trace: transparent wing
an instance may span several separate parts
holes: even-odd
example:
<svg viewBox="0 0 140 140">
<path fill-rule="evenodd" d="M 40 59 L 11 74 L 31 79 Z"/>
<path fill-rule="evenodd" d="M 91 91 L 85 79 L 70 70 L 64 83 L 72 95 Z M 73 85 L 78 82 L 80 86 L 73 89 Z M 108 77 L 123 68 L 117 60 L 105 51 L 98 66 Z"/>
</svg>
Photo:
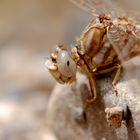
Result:
<svg viewBox="0 0 140 140">
<path fill-rule="evenodd" d="M 140 11 L 139 4 L 140 6 L 140 1 L 138 0 L 115 0 L 119 5 L 120 7 L 126 11 L 131 15 L 135 15 L 136 14 L 137 15 Z M 114 0 L 110 0 L 112 1 Z"/>
<path fill-rule="evenodd" d="M 132 18 L 135 23 L 138 24 L 140 23 L 140 11 L 132 10 L 130 10 L 130 9 L 125 12 L 127 13 L 126 16 Z"/>
<path fill-rule="evenodd" d="M 119 27 L 115 25 L 112 25 L 108 30 L 107 35 L 110 41 L 113 46 L 113 47 L 118 54 L 120 60 L 123 61 L 124 61 L 128 60 L 131 54 L 130 52 L 134 51 L 134 47 L 137 43 L 137 41 L 136 37 L 135 37 L 131 34 L 130 34 L 123 30 Z"/>
<path fill-rule="evenodd" d="M 125 1 L 117 0 L 68 0 L 72 2 L 79 7 L 87 11 L 93 15 L 93 16 L 97 17 L 98 15 L 105 14 L 111 14 L 113 18 L 118 17 L 128 17 L 132 18 L 137 24 L 137 22 L 140 23 L 140 10 L 139 6 L 140 2 L 139 0 L 135 0 L 131 1 L 131 0 L 128 1 L 124 0 Z M 137 7 L 139 8 L 136 8 Z"/>
<path fill-rule="evenodd" d="M 137 25 L 133 31 L 134 36 L 138 39 L 140 40 L 140 25 Z"/>
<path fill-rule="evenodd" d="M 125 82 L 127 86 L 126 90 L 128 91 L 126 92 L 133 94 L 135 97 L 135 95 L 140 98 L 140 56 L 135 56 L 137 57 L 134 57 L 126 62 L 126 63 L 123 64 L 124 69 L 125 67 L 124 72 L 124 76 L 123 76 L 125 80 Z"/>
<path fill-rule="evenodd" d="M 122 14 L 125 13 L 118 5 L 115 1 L 111 0 L 69 0 L 72 2 L 83 9 L 89 12 L 94 16 L 97 16 L 101 14 L 110 14 L 115 17 L 120 15 L 123 16 Z"/>
<path fill-rule="evenodd" d="M 118 55 L 119 58 L 121 62 L 122 66 L 124 70 L 123 76 L 126 85 L 123 87 L 128 87 L 124 90 L 126 90 L 126 92 L 137 93 L 139 96 L 140 90 L 140 42 L 138 38 L 132 34 L 128 32 L 128 33 L 123 30 L 120 28 L 114 25 L 109 29 L 107 34 L 109 39 L 113 46 L 113 47 Z"/>
</svg>

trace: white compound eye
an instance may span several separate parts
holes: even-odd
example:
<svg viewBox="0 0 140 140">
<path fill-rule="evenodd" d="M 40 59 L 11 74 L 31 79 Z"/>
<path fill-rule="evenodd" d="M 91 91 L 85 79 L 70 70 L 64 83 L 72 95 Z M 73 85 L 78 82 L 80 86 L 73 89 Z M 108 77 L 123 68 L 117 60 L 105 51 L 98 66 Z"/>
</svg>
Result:
<svg viewBox="0 0 140 140">
<path fill-rule="evenodd" d="M 71 77 L 75 76 L 76 72 L 76 64 L 72 58 L 70 56 L 67 51 L 63 50 L 59 52 L 57 59 L 58 69 L 61 74 L 67 77 Z"/>
</svg>

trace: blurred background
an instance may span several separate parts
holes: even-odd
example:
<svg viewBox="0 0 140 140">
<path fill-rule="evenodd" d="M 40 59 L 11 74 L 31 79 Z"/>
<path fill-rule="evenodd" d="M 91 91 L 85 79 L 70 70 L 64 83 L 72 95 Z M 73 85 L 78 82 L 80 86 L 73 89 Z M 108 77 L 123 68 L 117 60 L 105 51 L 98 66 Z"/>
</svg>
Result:
<svg viewBox="0 0 140 140">
<path fill-rule="evenodd" d="M 67 0 L 4 0 L 0 0 L 0 140 L 48 140 L 45 121 L 47 113 L 46 114 L 46 109 L 49 98 L 51 96 L 51 92 L 55 84 L 55 82 L 47 70 L 44 65 L 45 58 L 53 48 L 52 46 L 58 43 L 62 43 L 69 45 L 73 43 L 76 36 L 79 36 L 84 27 L 87 25 L 90 20 L 90 15 L 83 11 L 78 8 Z"/>
<path fill-rule="evenodd" d="M 58 43 L 63 43 L 68 46 L 74 43 L 75 38 L 79 36 L 84 28 L 89 22 L 92 18 L 92 16 L 74 5 L 67 0 L 4 0 L 0 0 L 0 140 L 29 140 L 33 139 L 36 140 L 51 140 L 46 132 L 46 115 L 47 117 L 46 109 L 48 101 L 51 95 L 51 92 L 55 84 L 55 82 L 47 70 L 44 65 L 45 57 L 51 52 L 53 48 L 52 46 Z"/>
</svg>

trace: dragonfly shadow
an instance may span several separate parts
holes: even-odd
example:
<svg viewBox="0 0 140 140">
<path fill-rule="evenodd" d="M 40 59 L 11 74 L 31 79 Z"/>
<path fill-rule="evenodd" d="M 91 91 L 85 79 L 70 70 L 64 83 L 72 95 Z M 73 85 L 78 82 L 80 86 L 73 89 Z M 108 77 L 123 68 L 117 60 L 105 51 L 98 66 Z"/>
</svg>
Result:
<svg viewBox="0 0 140 140">
<path fill-rule="evenodd" d="M 128 135 L 128 140 L 139 140 L 139 138 L 135 128 L 133 118 L 131 112 L 129 108 L 127 108 L 127 115 L 126 124 Z"/>
</svg>

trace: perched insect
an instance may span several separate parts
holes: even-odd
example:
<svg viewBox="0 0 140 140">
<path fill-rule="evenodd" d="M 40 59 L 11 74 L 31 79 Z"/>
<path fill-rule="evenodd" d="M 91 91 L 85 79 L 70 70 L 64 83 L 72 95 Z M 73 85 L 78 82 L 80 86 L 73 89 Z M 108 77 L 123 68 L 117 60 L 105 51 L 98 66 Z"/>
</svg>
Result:
<svg viewBox="0 0 140 140">
<path fill-rule="evenodd" d="M 127 17 L 112 13 L 111 8 L 114 10 L 115 9 L 111 2 L 103 0 L 71 0 L 76 4 L 91 12 L 96 18 L 92 21 L 89 24 L 84 30 L 82 34 L 77 41 L 77 42 L 69 53 L 66 48 L 62 45 L 58 45 L 55 51 L 51 54 L 50 58 L 46 62 L 46 66 L 49 70 L 53 76 L 58 82 L 63 84 L 70 83 L 75 80 L 76 70 L 77 65 L 86 73 L 89 80 L 90 87 L 91 91 L 91 99 L 87 100 L 89 102 L 93 102 L 96 98 L 96 92 L 95 77 L 96 75 L 109 73 L 111 71 L 116 69 L 116 73 L 112 83 L 114 88 L 119 76 L 122 63 L 127 61 L 136 56 L 140 55 L 140 25 L 137 24 L 135 20 Z M 120 9 L 119 12 L 123 12 Z"/>
</svg>

